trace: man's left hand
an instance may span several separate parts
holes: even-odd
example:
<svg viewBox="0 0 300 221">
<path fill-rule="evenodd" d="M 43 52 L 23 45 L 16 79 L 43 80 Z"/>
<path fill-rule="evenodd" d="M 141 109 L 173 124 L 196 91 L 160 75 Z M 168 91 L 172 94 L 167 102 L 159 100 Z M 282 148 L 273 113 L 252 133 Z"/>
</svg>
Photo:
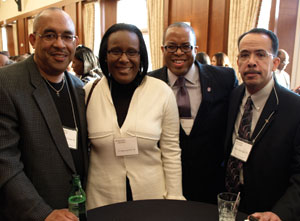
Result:
<svg viewBox="0 0 300 221">
<path fill-rule="evenodd" d="M 259 212 L 252 214 L 250 214 L 254 217 L 259 219 L 259 221 L 281 221 L 281 220 L 275 213 L 269 212 L 263 212 L 257 213 Z"/>
</svg>

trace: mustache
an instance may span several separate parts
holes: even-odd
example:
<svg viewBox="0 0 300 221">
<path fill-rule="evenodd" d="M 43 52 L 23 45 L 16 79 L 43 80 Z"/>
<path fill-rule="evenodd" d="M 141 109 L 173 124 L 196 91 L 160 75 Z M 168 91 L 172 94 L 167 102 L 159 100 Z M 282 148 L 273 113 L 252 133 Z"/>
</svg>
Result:
<svg viewBox="0 0 300 221">
<path fill-rule="evenodd" d="M 244 75 L 255 73 L 257 74 L 261 74 L 261 72 L 254 70 L 249 70 L 245 72 L 244 71 Z"/>
</svg>

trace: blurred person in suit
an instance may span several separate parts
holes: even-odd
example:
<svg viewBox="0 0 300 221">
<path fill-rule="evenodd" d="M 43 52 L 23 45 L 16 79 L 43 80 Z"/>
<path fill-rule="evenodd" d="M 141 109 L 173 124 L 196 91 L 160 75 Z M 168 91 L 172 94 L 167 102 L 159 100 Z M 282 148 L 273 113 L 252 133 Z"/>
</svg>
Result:
<svg viewBox="0 0 300 221">
<path fill-rule="evenodd" d="M 104 75 L 94 88 L 87 106 L 88 135 L 91 141 L 91 155 L 87 187 L 87 208 L 89 209 L 114 203 L 133 200 L 152 199 L 185 199 L 182 195 L 182 177 L 179 142 L 179 120 L 175 97 L 171 89 L 163 82 L 146 75 L 148 67 L 148 56 L 146 46 L 141 31 L 134 25 L 120 23 L 112 26 L 107 30 L 102 39 L 99 54 L 100 64 Z M 85 85 L 86 95 L 90 94 L 92 82 Z"/>
<path fill-rule="evenodd" d="M 217 52 L 219 53 L 215 53 L 212 57 L 211 61 L 211 65 L 216 66 L 228 67 L 232 67 L 232 66 L 227 55 L 226 54 L 222 52 Z"/>
<path fill-rule="evenodd" d="M 196 54 L 196 60 L 202 64 L 206 64 L 210 65 L 211 64 L 209 56 L 204 52 L 200 52 Z"/>
<path fill-rule="evenodd" d="M 229 94 L 238 83 L 233 69 L 200 64 L 195 58 L 198 48 L 194 31 L 192 27 L 184 23 L 173 23 L 168 27 L 164 34 L 162 50 L 164 57 L 165 66 L 159 69 L 149 73 L 149 75 L 164 81 L 170 86 L 176 96 L 180 115 L 180 145 L 182 152 L 183 194 L 187 200 L 199 201 L 212 203 L 216 203 L 218 193 L 225 190 L 224 182 L 225 176 L 225 169 L 223 164 L 224 158 L 224 143 Z M 183 91 L 188 95 L 186 99 L 182 102 L 181 96 Z M 181 81 L 185 82 L 185 85 L 180 85 Z"/>
<path fill-rule="evenodd" d="M 277 56 L 278 38 L 274 33 L 265 29 L 255 28 L 239 36 L 238 42 L 239 53 L 237 62 L 243 83 L 232 92 L 228 114 L 228 124 L 226 138 L 227 167 L 226 182 L 227 191 L 241 193 L 240 210 L 252 215 L 262 221 L 294 221 L 299 220 L 300 214 L 300 117 L 299 113 L 300 107 L 300 97 L 286 88 L 282 87 L 274 80 L 273 73 L 281 62 Z"/>
<path fill-rule="evenodd" d="M 73 58 L 78 40 L 75 34 L 75 27 L 69 15 L 59 8 L 48 8 L 37 15 L 34 21 L 33 28 L 34 32 L 29 35 L 29 40 L 36 52 L 23 61 L 4 67 L 0 69 L 0 170 L 0 220 L 53 221 L 51 220 L 62 221 L 78 220 L 74 214 L 68 211 L 68 198 L 72 185 L 72 175 L 76 173 L 80 175 L 83 187 L 86 181 L 88 162 L 86 122 L 83 83 L 76 77 L 65 71 L 67 67 Z"/>
<path fill-rule="evenodd" d="M 91 49 L 83 45 L 78 45 L 76 49 L 74 57 L 72 61 L 72 68 L 73 70 L 76 74 L 84 83 L 85 84 L 89 82 L 89 81 L 93 81 L 102 76 L 100 69 L 98 60 Z"/>
<path fill-rule="evenodd" d="M 285 70 L 287 66 L 289 63 L 289 56 L 287 52 L 283 49 L 279 49 L 278 51 L 278 55 L 277 55 L 280 60 L 280 62 L 276 70 L 275 71 L 275 76 L 278 83 L 282 86 L 288 89 L 290 89 L 290 76 Z"/>
</svg>

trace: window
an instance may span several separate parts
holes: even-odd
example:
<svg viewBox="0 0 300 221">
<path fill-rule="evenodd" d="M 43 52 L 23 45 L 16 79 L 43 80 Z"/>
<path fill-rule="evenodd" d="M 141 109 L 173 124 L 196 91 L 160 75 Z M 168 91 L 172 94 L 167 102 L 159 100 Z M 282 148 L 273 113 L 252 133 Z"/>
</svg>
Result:
<svg viewBox="0 0 300 221">
<path fill-rule="evenodd" d="M 136 26 L 142 31 L 145 42 L 147 47 L 149 64 L 148 71 L 152 70 L 150 51 L 150 45 L 148 28 L 147 19 L 147 4 L 146 0 L 119 0 L 117 4 L 117 23 L 125 23 L 132 24 Z"/>
<path fill-rule="evenodd" d="M 259 13 L 258 23 L 257 27 L 260 28 L 270 29 L 269 28 L 270 13 L 272 2 L 272 0 L 263 0 L 261 4 L 261 9 Z"/>
<path fill-rule="evenodd" d="M 8 46 L 7 39 L 6 28 L 5 27 L 1 27 L 2 39 L 2 50 L 4 51 L 8 51 L 8 47 L 7 44 Z"/>
</svg>

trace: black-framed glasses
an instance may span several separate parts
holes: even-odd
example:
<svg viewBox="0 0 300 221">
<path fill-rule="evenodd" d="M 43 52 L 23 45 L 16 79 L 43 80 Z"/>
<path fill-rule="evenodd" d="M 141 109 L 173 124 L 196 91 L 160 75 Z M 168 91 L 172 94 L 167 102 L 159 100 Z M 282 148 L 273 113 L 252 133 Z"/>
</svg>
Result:
<svg viewBox="0 0 300 221">
<path fill-rule="evenodd" d="M 181 51 L 185 53 L 190 52 L 192 51 L 193 47 L 192 45 L 168 45 L 164 46 L 164 49 L 168 52 L 173 53 L 178 52 L 176 51 L 180 48 Z"/>
<path fill-rule="evenodd" d="M 140 52 L 136 50 L 131 49 L 131 50 L 124 51 L 117 49 L 110 49 L 112 50 L 108 50 L 107 53 L 112 55 L 116 57 L 121 57 L 124 52 L 128 58 L 134 58 L 138 56 L 139 56 Z"/>
<path fill-rule="evenodd" d="M 38 33 L 36 33 L 39 37 L 48 42 L 52 42 L 58 39 L 59 36 L 65 43 L 72 43 L 76 38 L 76 36 L 71 34 L 67 34 L 65 33 L 63 34 L 49 33 L 42 34 L 42 35 Z"/>
<path fill-rule="evenodd" d="M 259 60 L 263 60 L 267 58 L 269 56 L 270 56 L 274 57 L 275 56 L 271 53 L 264 50 L 256 50 L 258 51 L 251 52 L 247 51 L 243 51 L 239 53 L 238 58 L 239 60 L 245 62 L 243 61 L 248 61 L 253 53 L 254 56 L 254 58 L 257 62 Z"/>
</svg>

